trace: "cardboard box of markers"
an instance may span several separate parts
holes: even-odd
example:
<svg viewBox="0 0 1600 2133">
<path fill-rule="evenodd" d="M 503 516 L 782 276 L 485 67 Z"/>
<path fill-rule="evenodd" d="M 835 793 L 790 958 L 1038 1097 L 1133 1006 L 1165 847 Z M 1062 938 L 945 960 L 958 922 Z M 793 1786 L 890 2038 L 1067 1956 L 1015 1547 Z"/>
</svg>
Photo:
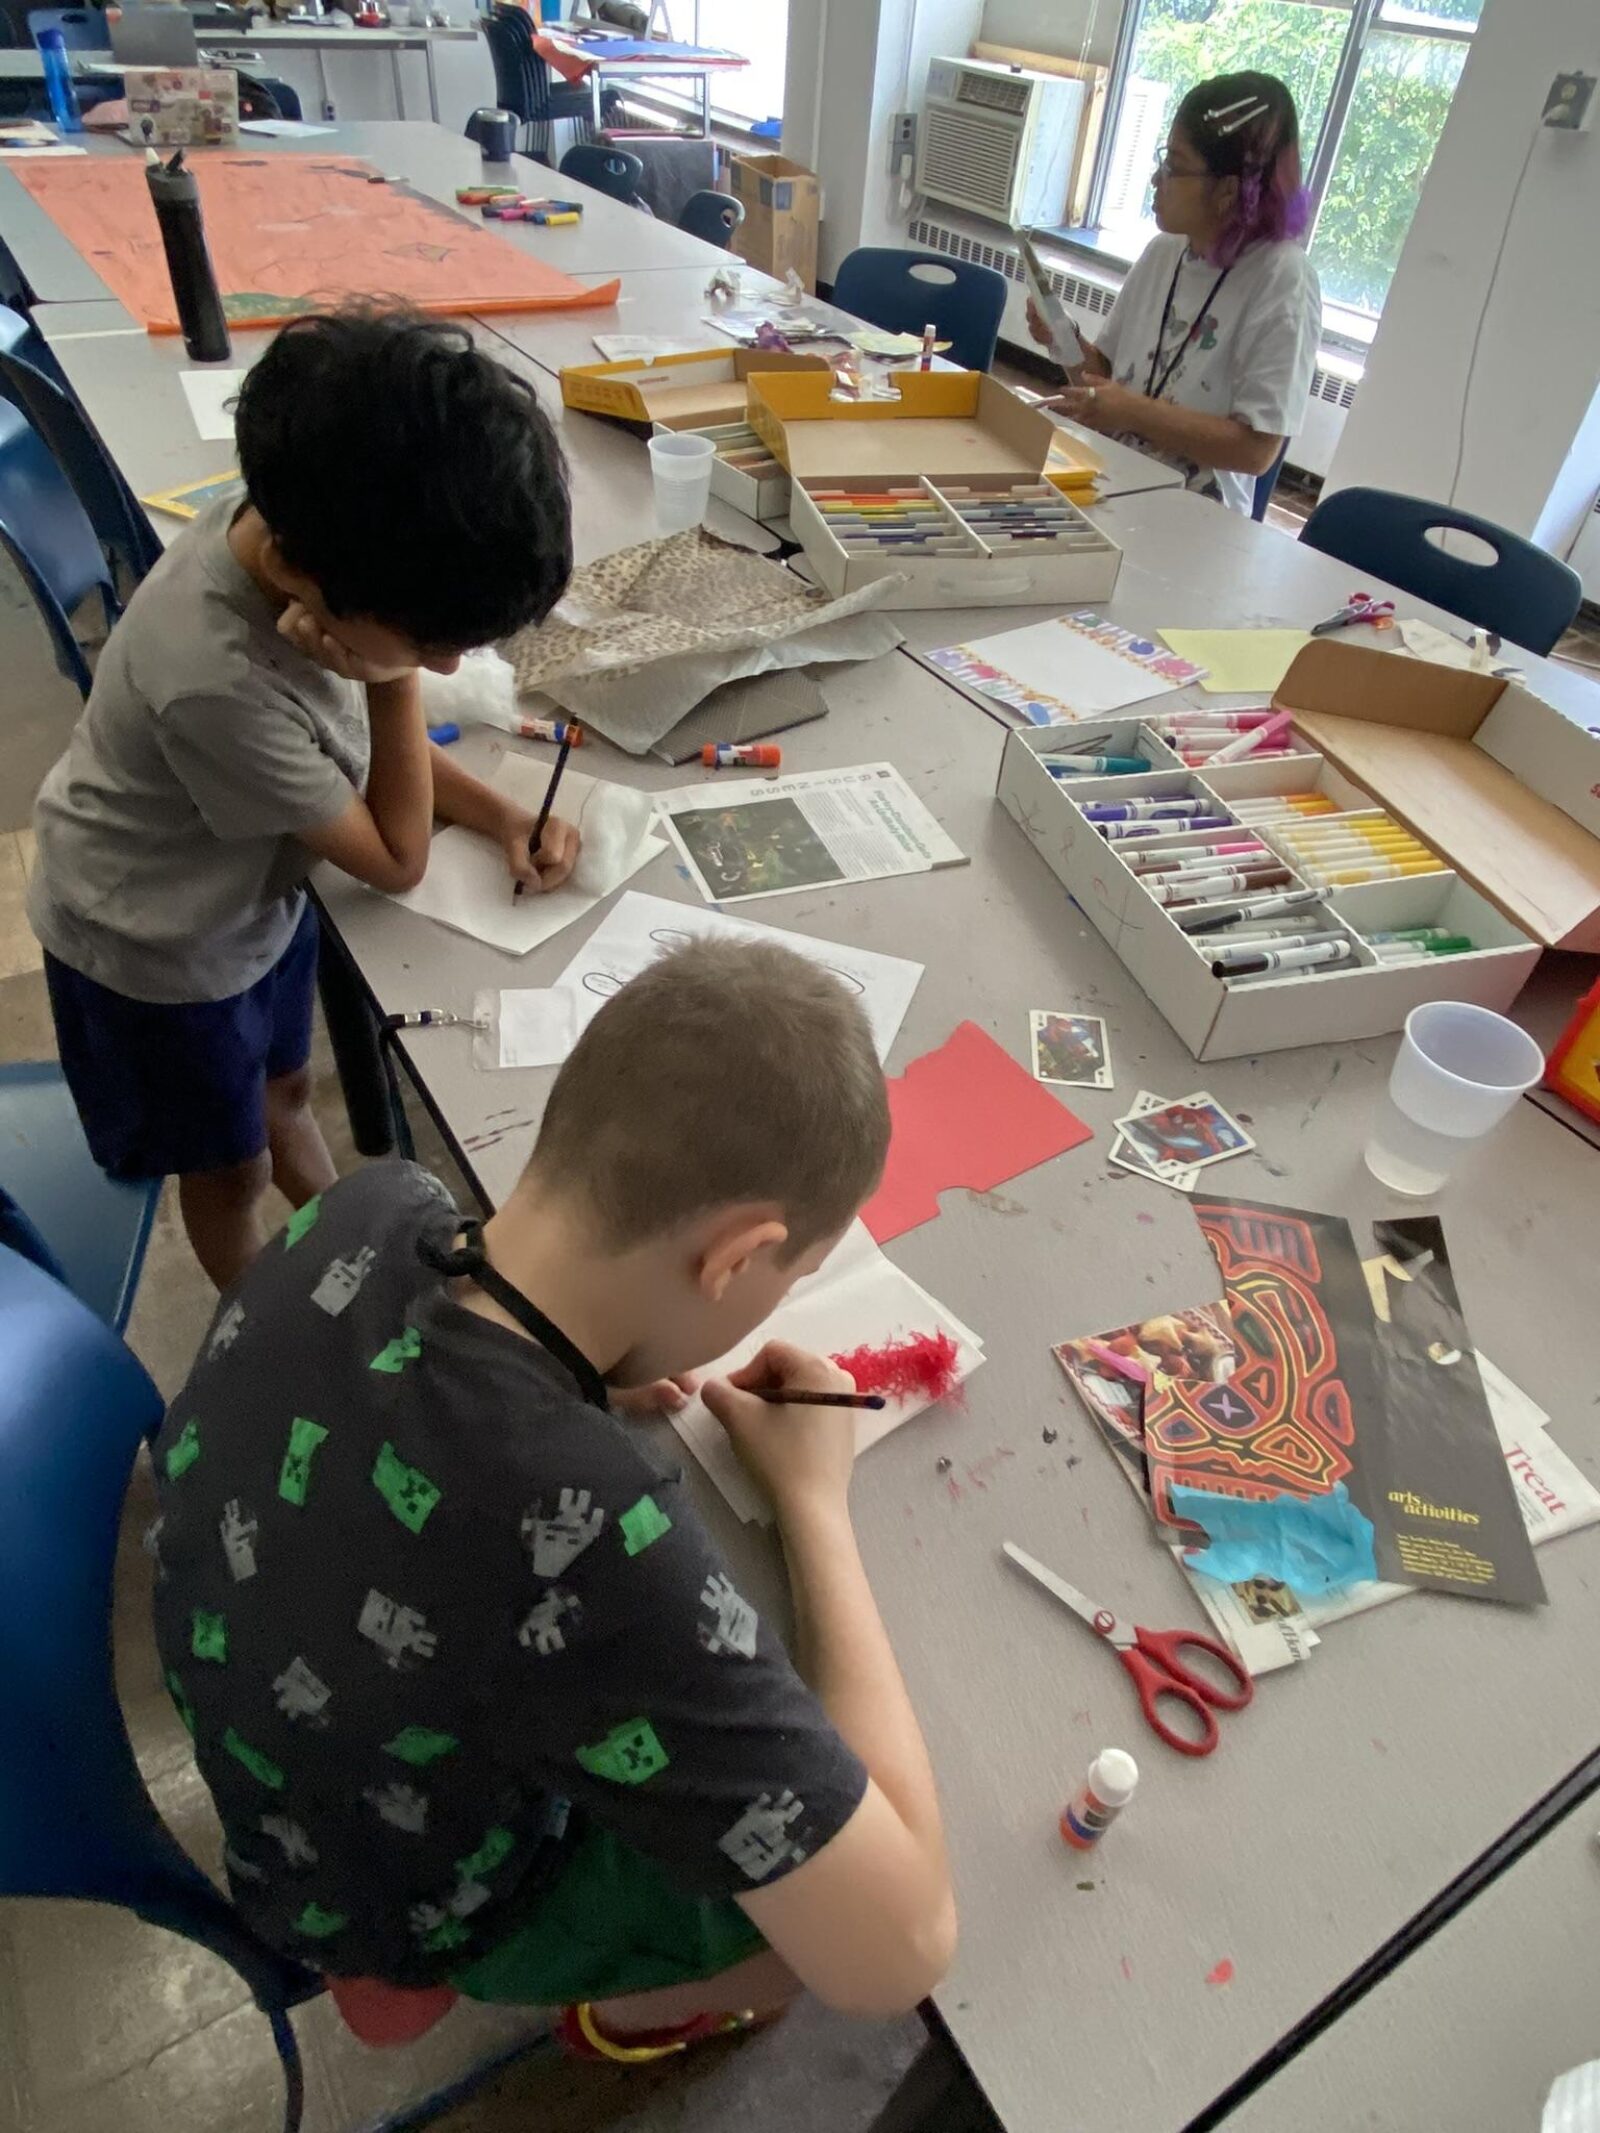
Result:
<svg viewBox="0 0 1600 2133">
<path fill-rule="evenodd" d="M 1052 775 L 1049 760 L 1072 751 L 1071 726 L 1025 727 L 1006 739 L 996 797 L 1199 1060 L 1393 1033 L 1422 1001 L 1454 999 L 1506 1010 L 1548 946 L 1600 952 L 1600 741 L 1518 684 L 1322 639 L 1299 653 L 1273 703 L 1293 715 L 1291 752 L 1189 766 L 1161 734 L 1173 731 L 1171 702 L 1095 721 L 1096 751 L 1150 762 L 1140 775 Z M 1247 887 L 1225 889 L 1198 849 L 1231 842 L 1235 852 L 1253 843 L 1267 856 L 1220 863 L 1250 869 Z M 1269 955 L 1268 927 L 1301 945 Z M 1200 816 L 1153 812 L 1198 801 Z"/>
<path fill-rule="evenodd" d="M 567 367 L 559 373 L 564 405 L 620 421 L 646 436 L 660 430 L 705 432 L 719 447 L 712 471 L 712 493 L 760 522 L 785 518 L 790 500 L 790 479 L 748 427 L 748 380 L 758 372 L 809 371 L 831 376 L 825 357 L 742 348 Z"/>
<path fill-rule="evenodd" d="M 963 371 L 891 372 L 895 399 L 836 399 L 831 375 L 756 373 L 749 381 L 749 424 L 792 478 L 789 520 L 820 582 L 837 597 L 896 574 L 907 582 L 891 604 L 898 608 L 1100 602 L 1111 596 L 1121 566 L 1121 550 L 1065 492 L 1073 477 L 1046 470 L 1057 433 L 1051 421 L 987 375 Z"/>
</svg>

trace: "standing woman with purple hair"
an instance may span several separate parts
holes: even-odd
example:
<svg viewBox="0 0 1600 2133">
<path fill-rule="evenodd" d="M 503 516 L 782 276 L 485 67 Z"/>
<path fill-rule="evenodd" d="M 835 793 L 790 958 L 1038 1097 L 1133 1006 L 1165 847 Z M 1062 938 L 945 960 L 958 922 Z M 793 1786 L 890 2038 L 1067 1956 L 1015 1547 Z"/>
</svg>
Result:
<svg viewBox="0 0 1600 2133">
<path fill-rule="evenodd" d="M 1306 411 L 1321 322 L 1318 279 L 1300 242 L 1309 218 L 1301 177 L 1298 117 L 1289 89 L 1273 76 L 1243 71 L 1206 81 L 1189 92 L 1177 110 L 1154 180 L 1155 217 L 1160 231 L 1128 273 L 1100 339 L 1065 393 L 1053 402 L 1065 415 L 1182 468 L 1187 485 L 1249 514 L 1255 478 L 1269 470 Z M 1030 309 L 1030 326 L 1041 343 L 1048 338 Z"/>
</svg>

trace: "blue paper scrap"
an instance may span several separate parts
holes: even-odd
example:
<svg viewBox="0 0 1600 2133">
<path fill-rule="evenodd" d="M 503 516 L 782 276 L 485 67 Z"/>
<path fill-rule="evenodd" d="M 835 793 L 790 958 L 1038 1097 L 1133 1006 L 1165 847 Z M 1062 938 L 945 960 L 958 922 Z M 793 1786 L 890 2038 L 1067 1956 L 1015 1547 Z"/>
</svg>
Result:
<svg viewBox="0 0 1600 2133">
<path fill-rule="evenodd" d="M 1171 1507 L 1179 1517 L 1202 1527 L 1210 1540 L 1206 1549 L 1185 1553 L 1189 1566 L 1228 1584 L 1263 1575 L 1281 1581 L 1303 1597 L 1320 1596 L 1361 1581 L 1377 1579 L 1373 1523 L 1351 1502 L 1346 1485 L 1340 1482 L 1331 1493 L 1303 1499 L 1281 1493 L 1268 1499 L 1242 1499 L 1180 1484 L 1170 1487 Z"/>
</svg>

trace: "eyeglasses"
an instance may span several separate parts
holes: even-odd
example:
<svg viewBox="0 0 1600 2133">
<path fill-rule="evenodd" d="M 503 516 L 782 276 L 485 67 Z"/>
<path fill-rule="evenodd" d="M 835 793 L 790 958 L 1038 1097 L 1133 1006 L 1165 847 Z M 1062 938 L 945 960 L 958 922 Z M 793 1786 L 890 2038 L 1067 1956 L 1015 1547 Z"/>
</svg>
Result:
<svg viewBox="0 0 1600 2133">
<path fill-rule="evenodd" d="M 1174 164 L 1170 152 L 1164 152 L 1156 161 L 1153 173 L 1155 179 L 1182 180 L 1204 178 L 1211 174 L 1204 167 L 1197 169 L 1180 168 Z"/>
</svg>

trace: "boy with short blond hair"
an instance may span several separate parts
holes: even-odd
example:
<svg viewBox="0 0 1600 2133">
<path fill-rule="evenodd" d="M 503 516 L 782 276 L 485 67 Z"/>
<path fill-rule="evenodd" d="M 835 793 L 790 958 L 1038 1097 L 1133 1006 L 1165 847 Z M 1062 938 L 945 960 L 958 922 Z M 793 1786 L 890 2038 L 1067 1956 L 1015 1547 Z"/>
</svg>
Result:
<svg viewBox="0 0 1600 2133">
<path fill-rule="evenodd" d="M 889 1141 L 886 1094 L 865 1017 L 833 976 L 779 946 L 700 942 L 655 964 L 599 1011 L 558 1076 L 531 1162 L 507 1203 L 486 1225 L 462 1224 L 431 1179 L 407 1165 L 369 1168 L 302 1212 L 228 1298 L 159 1438 L 158 1642 L 224 1825 L 232 1895 L 263 1937 L 326 1971 L 568 2008 L 568 2039 L 604 2056 L 672 2048 L 805 1985 L 835 2006 L 870 2015 L 911 2007 L 938 1981 L 953 1947 L 953 1903 L 928 1762 L 855 1548 L 847 1506 L 855 1420 L 848 1410 L 766 1404 L 760 1392 L 847 1389 L 836 1365 L 776 1343 L 705 1398 L 774 1504 L 798 1604 L 798 1665 L 734 1580 L 701 1524 L 681 1473 L 611 1410 L 608 1387 L 652 1389 L 737 1346 L 829 1252 L 879 1178 Z"/>
</svg>

